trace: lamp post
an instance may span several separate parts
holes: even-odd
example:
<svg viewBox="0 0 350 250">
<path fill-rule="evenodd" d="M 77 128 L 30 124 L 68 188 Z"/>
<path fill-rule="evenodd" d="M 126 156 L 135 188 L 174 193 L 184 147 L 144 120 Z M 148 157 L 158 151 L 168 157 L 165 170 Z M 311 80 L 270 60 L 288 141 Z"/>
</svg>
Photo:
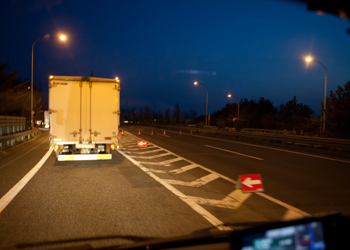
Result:
<svg viewBox="0 0 350 250">
<path fill-rule="evenodd" d="M 208 90 L 207 86 L 206 86 L 203 84 L 196 81 L 195 80 L 194 85 L 200 85 L 206 88 L 206 113 L 205 126 L 208 126 Z"/>
<path fill-rule="evenodd" d="M 237 119 L 239 119 L 239 98 L 238 97 L 234 95 L 228 94 L 228 98 L 235 97 L 237 100 L 238 105 L 237 112 Z"/>
<path fill-rule="evenodd" d="M 33 65 L 34 47 L 35 43 L 39 41 L 39 40 L 46 39 L 50 38 L 51 36 L 50 34 L 46 34 L 45 36 L 39 38 L 32 44 L 31 59 L 31 128 L 33 131 L 34 127 L 34 123 L 33 114 L 34 114 L 33 107 Z M 60 35 L 58 36 L 60 40 L 64 41 L 66 40 L 66 36 L 64 35 Z"/>
<path fill-rule="evenodd" d="M 325 137 L 325 129 L 326 113 L 326 103 L 327 87 L 327 70 L 325 66 L 320 62 L 310 57 L 308 57 L 304 60 L 307 62 L 309 62 L 313 61 L 318 63 L 324 68 L 325 72 L 325 76 L 324 93 L 324 97 L 323 114 L 323 121 L 322 132 L 322 136 Z"/>
</svg>

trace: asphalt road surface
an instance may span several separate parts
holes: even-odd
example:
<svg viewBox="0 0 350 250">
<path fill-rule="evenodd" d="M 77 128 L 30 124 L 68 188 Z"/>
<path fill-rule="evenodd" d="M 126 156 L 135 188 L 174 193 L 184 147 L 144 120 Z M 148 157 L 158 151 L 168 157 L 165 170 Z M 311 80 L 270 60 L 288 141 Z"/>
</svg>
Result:
<svg viewBox="0 0 350 250">
<path fill-rule="evenodd" d="M 37 138 L 7 150 L 0 155 L 0 222 L 0 250 L 16 245 L 31 243 L 120 236 L 125 235 L 162 238 L 193 233 L 193 231 L 214 226 L 221 230 L 227 229 L 222 223 L 240 223 L 260 221 L 287 220 L 321 212 L 337 211 L 350 215 L 349 161 L 281 149 L 192 135 L 154 129 L 146 127 L 123 127 L 124 134 L 120 142 L 120 151 L 113 151 L 113 160 L 107 161 L 56 162 L 54 153 L 49 152 L 48 133 L 43 130 Z M 261 174 L 264 192 L 254 193 L 243 193 L 237 186 L 238 176 L 244 174 Z M 92 242 L 99 246 L 105 244 L 124 244 L 132 241 L 118 238 Z M 147 140 L 147 147 L 139 148 L 136 142 L 141 139 Z"/>
</svg>

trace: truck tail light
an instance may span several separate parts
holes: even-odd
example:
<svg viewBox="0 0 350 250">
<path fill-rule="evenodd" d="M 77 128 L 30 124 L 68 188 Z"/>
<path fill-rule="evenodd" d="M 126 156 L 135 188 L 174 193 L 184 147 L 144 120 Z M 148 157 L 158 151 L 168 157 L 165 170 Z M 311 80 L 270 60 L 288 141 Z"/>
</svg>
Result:
<svg viewBox="0 0 350 250">
<path fill-rule="evenodd" d="M 111 144 L 110 147 L 110 149 L 114 150 L 116 147 L 116 145 L 115 144 Z"/>
<path fill-rule="evenodd" d="M 53 148 L 56 152 L 59 148 L 59 145 L 54 145 Z"/>
</svg>

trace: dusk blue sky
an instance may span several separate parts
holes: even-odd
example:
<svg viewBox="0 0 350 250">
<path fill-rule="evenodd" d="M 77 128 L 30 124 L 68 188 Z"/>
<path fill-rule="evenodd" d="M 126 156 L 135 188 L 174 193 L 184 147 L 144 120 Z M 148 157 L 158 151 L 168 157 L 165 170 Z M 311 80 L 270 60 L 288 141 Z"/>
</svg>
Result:
<svg viewBox="0 0 350 250">
<path fill-rule="evenodd" d="M 205 114 L 205 89 L 192 83 L 196 80 L 206 85 L 209 90 L 209 113 L 219 110 L 228 102 L 234 102 L 226 97 L 229 92 L 241 98 L 256 99 L 262 97 L 270 99 L 276 107 L 290 100 L 296 95 L 298 101 L 308 105 L 319 114 L 324 90 L 324 69 L 315 62 L 307 66 L 303 58 L 310 54 L 328 68 L 328 93 L 350 80 L 350 36 L 346 31 L 350 26 L 350 21 L 330 15 L 318 15 L 314 12 L 307 10 L 306 5 L 287 1 L 269 0 L 249 0 L 245 1 L 223 0 L 165 0 L 161 1 L 141 0 L 108 1 L 28 0 L 7 0 L 0 2 L 1 35 L 0 63 L 9 61 L 10 71 L 18 68 L 22 78 L 30 78 L 31 56 L 31 46 L 35 40 L 47 34 L 65 33 L 69 39 L 64 43 L 52 38 L 36 42 L 34 50 L 34 84 L 40 84 L 46 92 L 49 75 L 89 76 L 92 70 L 96 77 L 113 78 L 117 75 L 121 80 L 121 108 L 143 107 L 147 105 L 156 111 L 174 107 L 177 102 L 183 112 L 193 109 L 199 114 Z"/>
</svg>

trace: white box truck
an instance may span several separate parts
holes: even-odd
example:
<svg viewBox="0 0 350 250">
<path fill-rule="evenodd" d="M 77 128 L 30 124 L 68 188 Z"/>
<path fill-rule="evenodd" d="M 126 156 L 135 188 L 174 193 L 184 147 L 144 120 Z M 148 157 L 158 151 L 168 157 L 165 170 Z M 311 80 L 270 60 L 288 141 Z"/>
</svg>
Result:
<svg viewBox="0 0 350 250">
<path fill-rule="evenodd" d="M 50 130 L 49 137 L 50 143 L 50 147 L 55 150 L 57 159 L 59 161 L 88 160 L 107 160 L 112 158 L 111 150 L 119 148 L 118 143 L 118 139 L 120 120 L 120 82 L 118 78 L 110 79 L 92 77 L 70 76 L 49 76 L 49 100 Z"/>
</svg>

